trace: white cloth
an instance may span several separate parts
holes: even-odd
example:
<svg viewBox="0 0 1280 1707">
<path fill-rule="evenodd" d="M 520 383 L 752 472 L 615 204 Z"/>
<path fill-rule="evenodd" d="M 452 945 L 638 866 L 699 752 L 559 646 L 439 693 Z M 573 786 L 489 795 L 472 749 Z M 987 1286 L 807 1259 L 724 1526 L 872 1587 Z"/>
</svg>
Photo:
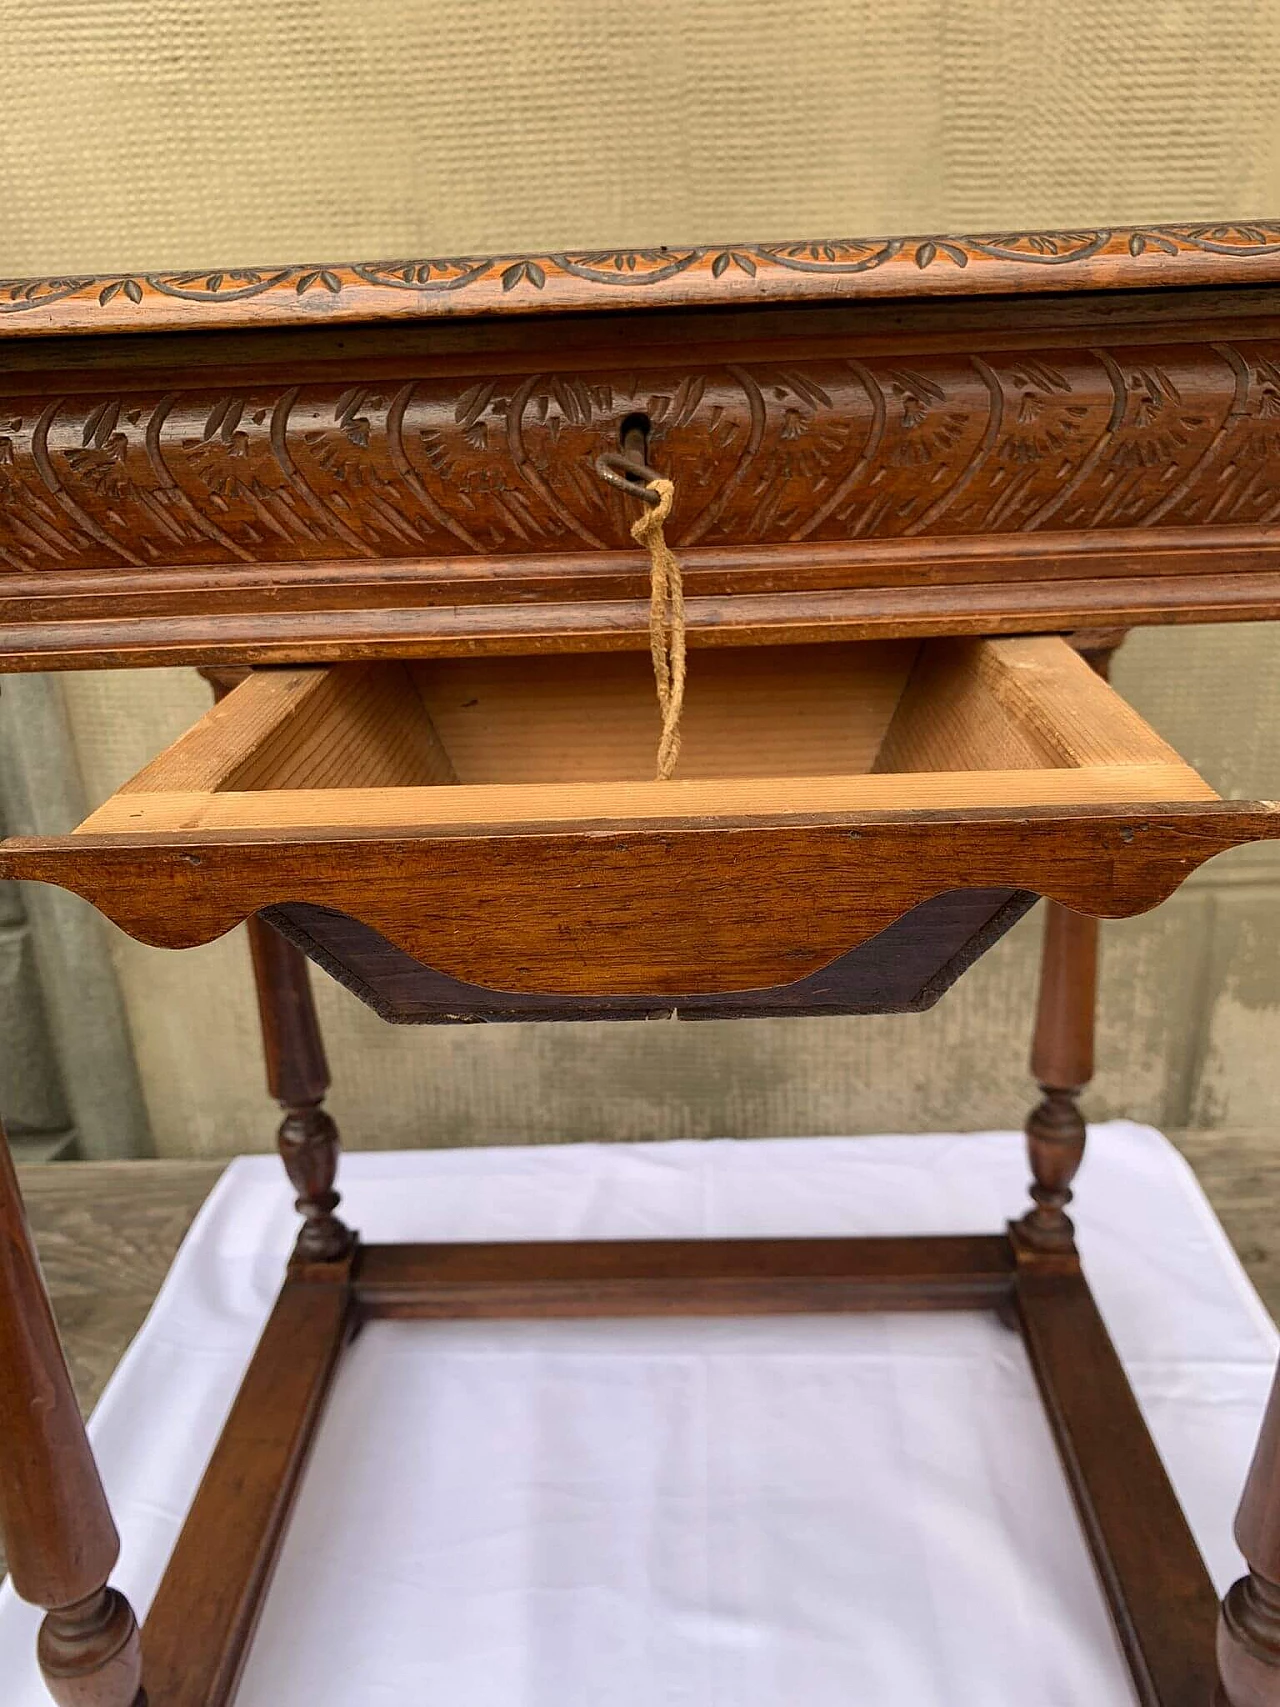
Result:
<svg viewBox="0 0 1280 1707">
<path fill-rule="evenodd" d="M 1131 1707 L 1132 1696 L 1019 1341 L 986 1314 L 702 1321 L 370 1325 L 346 1355 L 311 1459 L 236 1707 L 795 1707 Z M 1025 1202 L 1021 1136 L 993 1134 L 356 1154 L 343 1160 L 344 1211 L 370 1240 L 993 1232 Z M 1115 1121 L 1093 1129 L 1076 1205 L 1083 1254 L 1101 1307 L 1219 1587 L 1239 1572 L 1229 1528 L 1269 1384 L 1277 1335 L 1186 1165 L 1156 1131 Z M 275 1158 L 233 1162 L 199 1216 L 147 1321 L 106 1390 L 90 1427 L 124 1542 L 116 1581 L 144 1613 L 277 1286 L 296 1223 Z M 48 1707 L 32 1658 L 38 1617 L 5 1590 L 0 1600 L 0 1678 L 8 1707 Z"/>
</svg>

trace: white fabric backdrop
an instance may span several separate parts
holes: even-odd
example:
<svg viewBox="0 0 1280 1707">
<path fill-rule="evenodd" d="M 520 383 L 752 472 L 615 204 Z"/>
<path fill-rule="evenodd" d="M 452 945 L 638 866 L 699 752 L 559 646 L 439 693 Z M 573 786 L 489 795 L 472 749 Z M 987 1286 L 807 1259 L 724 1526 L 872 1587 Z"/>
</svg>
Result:
<svg viewBox="0 0 1280 1707">
<path fill-rule="evenodd" d="M 318 1439 L 236 1707 L 394 1707 L 447 1701 L 450 1707 L 787 1707 L 1131 1707 L 1131 1694 L 1018 1340 L 985 1315 L 544 1324 L 372 1324 L 347 1354 Z M 994 1231 L 1025 1201 L 1021 1136 L 979 1135 L 365 1154 L 345 1159 L 342 1182 L 351 1219 L 371 1239 L 488 1239 Z M 1229 1526 L 1269 1383 L 1277 1336 L 1187 1167 L 1154 1130 L 1116 1121 L 1093 1129 L 1077 1205 L 1082 1247 L 1098 1299 L 1219 1587 L 1239 1572 Z M 233 1163 L 201 1213 L 145 1326 L 104 1394 L 91 1428 L 125 1543 L 117 1581 L 144 1612 L 269 1305 L 295 1228 L 288 1192 L 274 1157 Z M 31 1657 L 38 1614 L 0 1593 L 0 1678 L 10 1707 L 48 1707 Z"/>
</svg>

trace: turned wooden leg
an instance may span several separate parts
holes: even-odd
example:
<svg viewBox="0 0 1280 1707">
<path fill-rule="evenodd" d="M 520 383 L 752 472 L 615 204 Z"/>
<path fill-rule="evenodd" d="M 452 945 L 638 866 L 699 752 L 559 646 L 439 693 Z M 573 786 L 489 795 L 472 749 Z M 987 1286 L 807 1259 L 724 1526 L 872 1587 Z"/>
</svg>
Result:
<svg viewBox="0 0 1280 1707">
<path fill-rule="evenodd" d="M 1033 1181 L 1031 1188 L 1033 1207 L 1018 1224 L 1019 1234 L 1028 1245 L 1041 1250 L 1072 1250 L 1075 1230 L 1065 1208 L 1072 1198 L 1071 1185 L 1084 1155 L 1085 1124 L 1076 1099 L 1092 1077 L 1098 922 L 1049 901 L 1046 915 L 1036 1024 L 1031 1060 L 1032 1072 L 1042 1092 L 1042 1100 L 1032 1111 L 1025 1126 Z"/>
<path fill-rule="evenodd" d="M 1236 1540 L 1249 1566 L 1248 1574 L 1235 1583 L 1224 1598 L 1219 1619 L 1217 1652 L 1220 1680 L 1219 1707 L 1280 1707 L 1280 1371 L 1274 1381 L 1258 1444 L 1249 1471 L 1235 1525 Z"/>
<path fill-rule="evenodd" d="M 1097 969 L 1098 921 L 1073 912 L 1052 901 L 1047 901 L 1031 1069 L 1043 1098 L 1030 1114 L 1025 1127 L 1033 1181 L 1030 1193 L 1034 1206 L 1016 1226 L 1023 1244 L 1047 1252 L 1074 1250 L 1074 1225 L 1065 1210 L 1072 1197 L 1071 1186 L 1084 1155 L 1086 1129 L 1077 1098 L 1093 1077 Z M 1096 673 L 1108 680 L 1112 658 L 1125 637 L 1122 629 L 1079 631 L 1070 640 Z"/>
<path fill-rule="evenodd" d="M 297 1207 L 304 1219 L 295 1254 L 303 1260 L 325 1262 L 340 1259 L 351 1246 L 352 1233 L 334 1213 L 341 1199 L 334 1188 L 340 1148 L 337 1126 L 321 1105 L 330 1082 L 324 1048 L 309 982 L 307 963 L 301 952 L 261 919 L 252 917 L 247 924 L 257 992 L 269 1088 L 285 1113 L 276 1139 L 289 1178 L 297 1193 Z"/>
<path fill-rule="evenodd" d="M 47 1612 L 38 1639 L 38 1658 L 49 1693 L 60 1707 L 143 1707 L 139 1627 L 127 1599 L 107 1583 L 119 1554 L 119 1542 L 77 1404 L 28 1229 L 7 1142 L 0 1133 L 0 1524 L 15 1592 Z"/>
<path fill-rule="evenodd" d="M 302 1260 L 325 1262 L 340 1259 L 349 1249 L 354 1235 L 334 1213 L 340 1201 L 335 1185 L 340 1148 L 337 1126 L 321 1105 L 331 1082 L 304 955 L 262 920 L 252 916 L 247 923 L 256 986 L 269 1090 L 285 1112 L 276 1140 L 304 1222 L 294 1253 Z M 245 668 L 207 668 L 198 671 L 209 683 L 218 703 L 251 673 Z"/>
</svg>

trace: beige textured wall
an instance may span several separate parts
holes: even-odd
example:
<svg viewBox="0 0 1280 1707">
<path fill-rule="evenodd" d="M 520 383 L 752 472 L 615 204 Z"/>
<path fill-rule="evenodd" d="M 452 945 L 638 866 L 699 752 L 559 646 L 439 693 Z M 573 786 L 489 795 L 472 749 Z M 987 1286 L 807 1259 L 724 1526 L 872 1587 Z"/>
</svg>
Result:
<svg viewBox="0 0 1280 1707">
<path fill-rule="evenodd" d="M 635 244 L 1272 213 L 1280 207 L 1280 129 L 1273 120 L 1280 12 L 1274 0 L 631 0 L 0 0 L 0 102 L 8 144 L 0 153 L 0 272 L 161 267 L 552 246 Z"/>
<path fill-rule="evenodd" d="M 0 0 L 0 106 L 11 145 L 0 152 L 0 274 L 612 244 L 1258 215 L 1280 211 L 1280 129 L 1273 112 L 1280 32 L 1278 0 L 634 0 L 76 0 Z M 393 1030 L 317 974 L 336 1081 L 333 1106 L 352 1145 L 875 1130 L 1007 1124 L 1021 1116 L 1038 925 L 1033 916 L 927 1016 L 875 1020 Z M 1262 1128 L 1274 1122 L 1280 1015 L 1280 855 L 1252 848 L 1220 858 L 1155 915 L 1106 927 L 1100 1074 L 1090 1107 L 1180 1124 Z M 221 1153 L 270 1141 L 244 946 L 239 932 L 208 949 L 168 955 L 113 938 L 158 1145 L 164 1153 Z M 1132 639 L 1116 672 L 1121 687 L 1224 793 L 1280 796 L 1280 628 L 1155 631 Z M 203 685 L 186 672 L 67 677 L 65 687 L 88 791 L 99 800 L 205 706 Z"/>
</svg>

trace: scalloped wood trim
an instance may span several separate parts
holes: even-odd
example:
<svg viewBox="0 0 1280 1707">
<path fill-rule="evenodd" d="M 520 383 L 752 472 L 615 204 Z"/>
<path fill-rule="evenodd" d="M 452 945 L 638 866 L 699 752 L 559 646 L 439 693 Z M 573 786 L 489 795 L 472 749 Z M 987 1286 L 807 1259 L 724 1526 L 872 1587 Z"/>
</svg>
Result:
<svg viewBox="0 0 1280 1707">
<path fill-rule="evenodd" d="M 1264 219 L 1062 231 L 734 243 L 623 250 L 269 266 L 0 280 L 0 337 L 288 325 L 734 304 L 1119 289 L 1280 282 L 1280 220 Z"/>
<path fill-rule="evenodd" d="M 1280 806 L 1265 802 L 1208 801 L 1179 807 L 1117 804 L 909 814 L 849 814 L 816 824 L 761 820 L 741 826 L 674 820 L 642 826 L 518 827 L 518 848 L 509 828 L 466 827 L 445 833 L 361 830 L 211 831 L 7 841 L 0 845 L 0 876 L 51 882 L 81 894 L 129 934 L 156 946 L 179 948 L 211 941 L 255 911 L 295 901 L 325 907 L 362 921 L 411 956 L 455 979 L 497 990 L 599 995 L 721 992 L 776 987 L 819 970 L 932 895 L 975 887 L 1031 890 L 1093 916 L 1126 917 L 1164 901 L 1203 861 L 1242 842 L 1280 837 Z"/>
</svg>

